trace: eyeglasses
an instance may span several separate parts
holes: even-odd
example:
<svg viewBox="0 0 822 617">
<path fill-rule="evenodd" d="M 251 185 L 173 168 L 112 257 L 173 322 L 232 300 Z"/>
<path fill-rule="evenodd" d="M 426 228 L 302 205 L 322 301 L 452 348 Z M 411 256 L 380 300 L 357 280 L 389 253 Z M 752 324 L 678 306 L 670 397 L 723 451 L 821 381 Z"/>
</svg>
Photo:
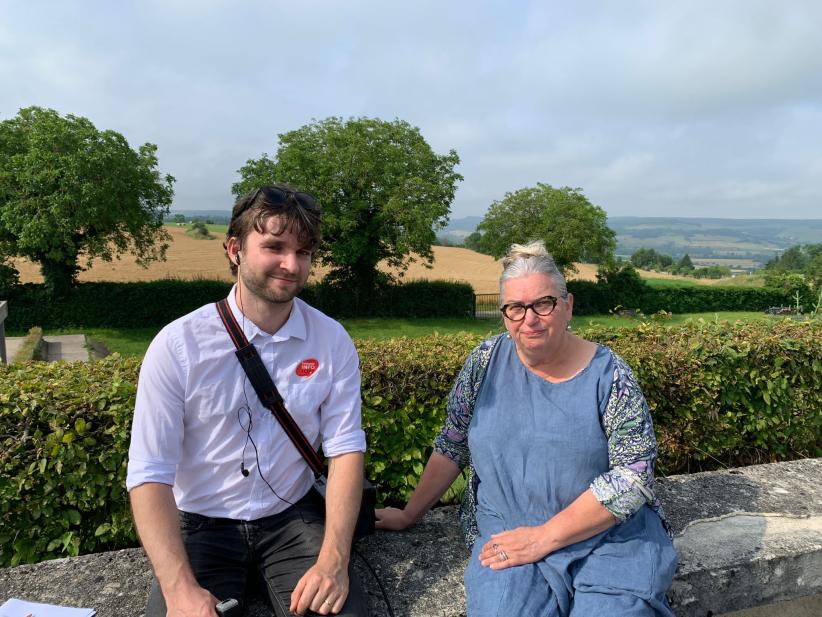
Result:
<svg viewBox="0 0 822 617">
<path fill-rule="evenodd" d="M 286 204 L 293 202 L 305 209 L 310 211 L 319 212 L 321 208 L 312 195 L 308 193 L 284 189 L 272 186 L 258 188 L 246 202 L 242 208 L 232 217 L 235 219 L 251 207 L 262 193 L 268 201 L 274 205 Z"/>
<path fill-rule="evenodd" d="M 519 302 L 509 303 L 502 306 L 500 310 L 505 317 L 512 321 L 520 321 L 524 320 L 528 309 L 532 309 L 534 313 L 540 316 L 549 316 L 554 310 L 558 301 L 557 297 L 549 296 L 544 296 L 529 304 L 524 304 Z"/>
</svg>

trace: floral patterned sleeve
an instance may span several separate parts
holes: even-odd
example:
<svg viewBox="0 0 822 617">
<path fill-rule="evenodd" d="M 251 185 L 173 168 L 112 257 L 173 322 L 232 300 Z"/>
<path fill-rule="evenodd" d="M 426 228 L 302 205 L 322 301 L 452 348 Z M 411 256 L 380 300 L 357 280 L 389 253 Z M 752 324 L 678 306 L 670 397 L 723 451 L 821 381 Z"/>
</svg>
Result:
<svg viewBox="0 0 822 617">
<path fill-rule="evenodd" d="M 484 341 L 472 351 L 457 377 L 448 398 L 446 409 L 446 418 L 444 426 L 434 443 L 434 450 L 454 461 L 461 470 L 470 463 L 470 454 L 468 448 L 468 429 L 474 409 L 474 405 L 493 349 L 500 336 L 498 336 Z"/>
<path fill-rule="evenodd" d="M 613 353 L 613 379 L 607 404 L 602 420 L 608 444 L 610 470 L 595 478 L 590 487 L 598 501 L 621 522 L 627 519 L 647 503 L 662 516 L 660 505 L 653 492 L 653 469 L 657 454 L 657 444 L 648 405 L 630 368 L 621 357 Z"/>
</svg>

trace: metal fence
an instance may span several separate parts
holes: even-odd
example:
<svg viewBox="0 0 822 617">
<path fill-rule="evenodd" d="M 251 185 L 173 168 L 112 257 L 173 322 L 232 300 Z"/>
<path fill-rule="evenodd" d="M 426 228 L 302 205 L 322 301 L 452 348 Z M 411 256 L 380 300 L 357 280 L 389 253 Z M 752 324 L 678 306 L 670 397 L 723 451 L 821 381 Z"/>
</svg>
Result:
<svg viewBox="0 0 822 617">
<path fill-rule="evenodd" d="M 487 293 L 483 294 L 475 294 L 474 305 L 474 316 L 478 319 L 495 319 L 500 317 L 499 306 L 499 294 L 493 293 Z"/>
</svg>

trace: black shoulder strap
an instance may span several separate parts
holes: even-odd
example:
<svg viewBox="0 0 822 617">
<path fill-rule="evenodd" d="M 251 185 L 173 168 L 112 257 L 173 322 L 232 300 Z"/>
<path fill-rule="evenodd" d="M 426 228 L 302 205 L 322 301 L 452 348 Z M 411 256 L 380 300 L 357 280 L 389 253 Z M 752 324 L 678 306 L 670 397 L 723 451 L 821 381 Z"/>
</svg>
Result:
<svg viewBox="0 0 822 617">
<path fill-rule="evenodd" d="M 264 406 L 268 408 L 279 422 L 289 438 L 315 474 L 322 475 L 324 471 L 322 461 L 286 408 L 282 398 L 257 352 L 256 348 L 248 341 L 236 320 L 225 298 L 216 303 L 218 313 L 236 348 L 235 354 L 247 375 L 254 389 Z"/>
</svg>

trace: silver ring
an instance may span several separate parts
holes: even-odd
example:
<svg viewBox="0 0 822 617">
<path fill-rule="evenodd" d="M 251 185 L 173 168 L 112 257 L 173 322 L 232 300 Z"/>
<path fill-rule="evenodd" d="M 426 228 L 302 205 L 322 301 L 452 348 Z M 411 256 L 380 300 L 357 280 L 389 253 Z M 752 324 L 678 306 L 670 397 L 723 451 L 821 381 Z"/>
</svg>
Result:
<svg viewBox="0 0 822 617">
<path fill-rule="evenodd" d="M 499 550 L 498 555 L 500 559 L 500 561 L 505 561 L 509 559 L 508 555 L 507 554 L 504 550 Z"/>
</svg>

